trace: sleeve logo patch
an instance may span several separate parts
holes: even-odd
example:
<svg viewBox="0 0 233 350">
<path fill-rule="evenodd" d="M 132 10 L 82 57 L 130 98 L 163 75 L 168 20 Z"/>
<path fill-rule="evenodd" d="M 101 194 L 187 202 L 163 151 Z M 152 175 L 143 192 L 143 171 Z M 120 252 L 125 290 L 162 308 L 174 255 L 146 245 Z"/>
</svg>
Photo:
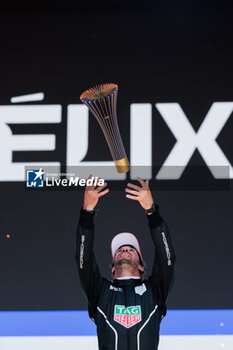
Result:
<svg viewBox="0 0 233 350">
<path fill-rule="evenodd" d="M 131 306 L 127 307 L 120 305 L 115 305 L 114 314 L 114 321 L 118 323 L 119 323 L 126 328 L 129 328 L 133 326 L 141 321 L 141 309 L 140 305 L 135 306 Z"/>
</svg>

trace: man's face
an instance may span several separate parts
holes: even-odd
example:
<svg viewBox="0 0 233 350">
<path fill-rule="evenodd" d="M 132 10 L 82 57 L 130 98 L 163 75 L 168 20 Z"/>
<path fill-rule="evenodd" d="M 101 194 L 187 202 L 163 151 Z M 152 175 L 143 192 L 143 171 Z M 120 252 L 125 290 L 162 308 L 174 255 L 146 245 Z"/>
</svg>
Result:
<svg viewBox="0 0 233 350">
<path fill-rule="evenodd" d="M 133 247 L 129 245 L 124 245 L 126 246 L 122 246 L 119 248 L 117 250 L 114 257 L 114 264 L 120 265 L 124 264 L 133 265 L 138 268 L 139 264 L 140 266 L 139 256 L 137 250 Z"/>
</svg>

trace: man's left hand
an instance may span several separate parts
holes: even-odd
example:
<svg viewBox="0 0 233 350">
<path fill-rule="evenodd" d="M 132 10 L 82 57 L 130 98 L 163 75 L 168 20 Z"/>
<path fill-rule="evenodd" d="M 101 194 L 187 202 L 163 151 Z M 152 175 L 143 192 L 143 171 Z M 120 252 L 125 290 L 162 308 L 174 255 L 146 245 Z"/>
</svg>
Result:
<svg viewBox="0 0 233 350">
<path fill-rule="evenodd" d="M 132 183 L 128 183 L 126 188 L 125 191 L 130 194 L 126 194 L 126 197 L 133 200 L 137 200 L 144 209 L 147 210 L 151 208 L 154 202 L 151 192 L 149 188 L 149 180 L 144 181 L 139 177 L 137 177 L 138 182 L 140 183 L 141 187 L 133 184 Z"/>
</svg>

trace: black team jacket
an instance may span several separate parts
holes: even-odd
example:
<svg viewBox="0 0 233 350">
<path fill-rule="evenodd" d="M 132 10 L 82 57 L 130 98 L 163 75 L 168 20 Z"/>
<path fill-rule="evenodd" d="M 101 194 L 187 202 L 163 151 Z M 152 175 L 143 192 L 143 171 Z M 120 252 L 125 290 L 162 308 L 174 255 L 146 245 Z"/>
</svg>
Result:
<svg viewBox="0 0 233 350">
<path fill-rule="evenodd" d="M 151 236 L 155 250 L 155 254 L 152 272 L 151 276 L 147 279 L 107 280 L 101 276 L 93 251 L 94 231 L 94 214 L 81 209 L 81 213 L 78 226 L 77 233 L 76 261 L 82 286 L 88 300 L 88 305 L 89 315 L 97 326 L 98 341 L 100 350 L 156 350 L 159 342 L 159 332 L 161 319 L 166 315 L 166 300 L 173 281 L 173 276 L 175 259 L 175 255 L 167 225 L 158 212 L 152 214 L 147 216 L 151 232 Z"/>
</svg>

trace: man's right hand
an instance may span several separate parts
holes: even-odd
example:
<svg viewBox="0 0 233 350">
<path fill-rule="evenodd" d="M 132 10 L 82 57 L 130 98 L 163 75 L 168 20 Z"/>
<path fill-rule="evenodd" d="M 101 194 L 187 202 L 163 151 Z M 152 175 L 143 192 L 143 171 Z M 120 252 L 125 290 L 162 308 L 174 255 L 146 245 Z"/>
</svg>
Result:
<svg viewBox="0 0 233 350">
<path fill-rule="evenodd" d="M 88 210 L 93 210 L 97 204 L 100 197 L 108 193 L 109 191 L 109 189 L 104 189 L 106 190 L 102 191 L 107 185 L 107 182 L 105 182 L 103 186 L 86 186 L 85 189 L 84 198 L 84 202 L 83 209 Z M 89 175 L 89 179 L 92 178 L 92 175 Z"/>
</svg>

